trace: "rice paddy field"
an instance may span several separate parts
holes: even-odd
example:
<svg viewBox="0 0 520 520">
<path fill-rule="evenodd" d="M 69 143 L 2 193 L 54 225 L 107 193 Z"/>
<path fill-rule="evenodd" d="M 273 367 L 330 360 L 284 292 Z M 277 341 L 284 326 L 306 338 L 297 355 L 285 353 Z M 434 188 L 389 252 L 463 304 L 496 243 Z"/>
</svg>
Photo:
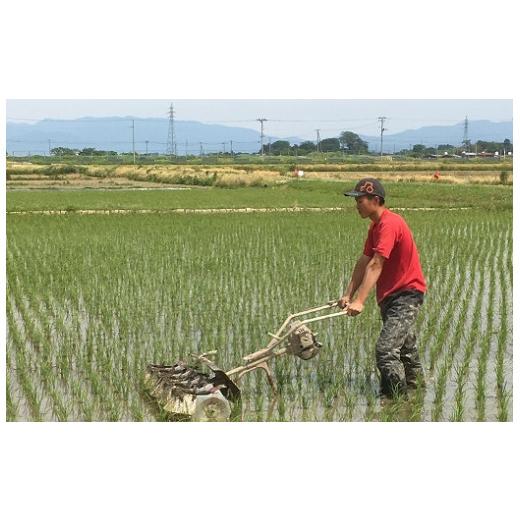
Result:
<svg viewBox="0 0 520 520">
<path fill-rule="evenodd" d="M 288 199 L 304 205 L 345 208 L 322 211 L 195 214 L 160 213 L 78 214 L 78 208 L 107 208 L 108 194 L 45 193 L 7 193 L 7 322 L 6 377 L 7 421 L 165 421 L 165 416 L 143 390 L 142 377 L 147 364 L 189 360 L 191 354 L 217 350 L 217 364 L 227 370 L 241 364 L 242 357 L 264 346 L 288 314 L 341 296 L 362 247 L 368 224 L 333 190 L 326 194 L 327 185 L 316 184 L 312 193 L 267 196 L 261 187 L 232 190 L 213 188 L 200 192 L 123 192 L 110 199 L 110 208 L 241 207 L 266 198 L 268 207 L 285 206 Z M 272 365 L 280 396 L 275 399 L 262 373 L 247 374 L 242 381 L 243 404 L 233 419 L 245 421 L 512 421 L 512 187 L 503 186 L 445 186 L 452 198 L 427 196 L 429 188 L 408 184 L 412 208 L 436 206 L 432 211 L 399 209 L 413 230 L 429 289 L 417 323 L 419 351 L 427 373 L 427 385 L 407 400 L 382 407 L 377 399 L 378 379 L 375 364 L 375 343 L 382 323 L 372 294 L 361 316 L 337 318 L 312 327 L 323 346 L 318 356 L 308 362 L 292 357 L 279 358 Z M 47 211 L 68 207 L 66 214 L 30 214 L 31 210 Z M 487 196 L 471 190 L 490 190 Z"/>
</svg>

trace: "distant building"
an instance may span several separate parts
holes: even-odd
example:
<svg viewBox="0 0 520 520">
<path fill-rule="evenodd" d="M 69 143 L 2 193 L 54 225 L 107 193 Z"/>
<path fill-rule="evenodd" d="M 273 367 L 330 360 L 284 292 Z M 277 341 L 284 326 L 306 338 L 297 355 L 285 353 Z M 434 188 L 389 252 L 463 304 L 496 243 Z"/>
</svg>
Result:
<svg viewBox="0 0 520 520">
<path fill-rule="evenodd" d="M 461 154 L 463 158 L 469 158 L 467 159 L 473 158 L 494 159 L 500 159 L 501 155 L 498 151 L 492 152 L 488 152 L 484 151 L 476 153 L 474 152 L 464 152 L 463 150 L 462 154 Z"/>
<path fill-rule="evenodd" d="M 442 154 L 429 154 L 428 153 L 427 158 L 434 159 L 444 159 L 457 158 L 461 158 L 461 156 L 456 154 L 450 154 L 447 152 L 446 152 Z"/>
</svg>

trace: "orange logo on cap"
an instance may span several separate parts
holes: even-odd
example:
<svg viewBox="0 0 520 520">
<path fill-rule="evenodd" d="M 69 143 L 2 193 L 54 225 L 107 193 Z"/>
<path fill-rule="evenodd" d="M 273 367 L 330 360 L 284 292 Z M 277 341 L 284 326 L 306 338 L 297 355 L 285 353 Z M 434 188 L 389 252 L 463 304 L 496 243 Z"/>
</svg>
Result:
<svg viewBox="0 0 520 520">
<path fill-rule="evenodd" d="M 369 193 L 373 193 L 374 191 L 374 187 L 372 182 L 368 181 L 367 181 L 360 187 L 360 191 L 366 192 Z"/>
</svg>

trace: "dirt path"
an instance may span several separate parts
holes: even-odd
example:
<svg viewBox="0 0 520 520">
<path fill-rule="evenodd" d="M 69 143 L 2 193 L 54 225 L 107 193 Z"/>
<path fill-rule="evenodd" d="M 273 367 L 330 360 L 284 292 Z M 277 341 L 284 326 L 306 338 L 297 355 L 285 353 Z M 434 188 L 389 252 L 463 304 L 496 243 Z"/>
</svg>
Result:
<svg viewBox="0 0 520 520">
<path fill-rule="evenodd" d="M 316 212 L 326 212 L 345 211 L 345 207 L 282 207 L 280 208 L 185 208 L 163 209 L 89 209 L 67 210 L 33 210 L 7 211 L 7 215 L 68 215 L 72 214 L 85 215 L 137 214 L 214 214 L 219 213 L 223 214 L 232 213 L 279 213 Z M 418 208 L 390 208 L 396 211 L 460 211 L 473 209 L 469 207 L 422 207 Z"/>
</svg>

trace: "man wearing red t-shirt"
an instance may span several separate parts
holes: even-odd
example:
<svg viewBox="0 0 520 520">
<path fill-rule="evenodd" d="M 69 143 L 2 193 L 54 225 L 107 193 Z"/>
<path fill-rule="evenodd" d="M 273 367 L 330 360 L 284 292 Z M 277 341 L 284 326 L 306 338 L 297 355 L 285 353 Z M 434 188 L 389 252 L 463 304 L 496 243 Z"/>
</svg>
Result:
<svg viewBox="0 0 520 520">
<path fill-rule="evenodd" d="M 381 375 L 381 395 L 389 397 L 405 394 L 408 388 L 415 388 L 424 381 L 422 368 L 416 346 L 416 338 L 414 326 L 418 312 L 422 304 L 426 286 L 413 236 L 405 220 L 385 207 L 385 192 L 381 183 L 375 178 L 365 178 L 358 182 L 353 190 L 344 194 L 356 198 L 357 211 L 362 218 L 370 218 L 372 223 L 369 229 L 363 252 L 356 264 L 349 284 L 343 296 L 338 302 L 339 307 L 346 309 L 348 315 L 355 316 L 361 313 L 370 291 L 376 286 L 376 297 L 381 311 L 383 326 L 376 345 L 376 355 L 377 365 Z"/>
</svg>

